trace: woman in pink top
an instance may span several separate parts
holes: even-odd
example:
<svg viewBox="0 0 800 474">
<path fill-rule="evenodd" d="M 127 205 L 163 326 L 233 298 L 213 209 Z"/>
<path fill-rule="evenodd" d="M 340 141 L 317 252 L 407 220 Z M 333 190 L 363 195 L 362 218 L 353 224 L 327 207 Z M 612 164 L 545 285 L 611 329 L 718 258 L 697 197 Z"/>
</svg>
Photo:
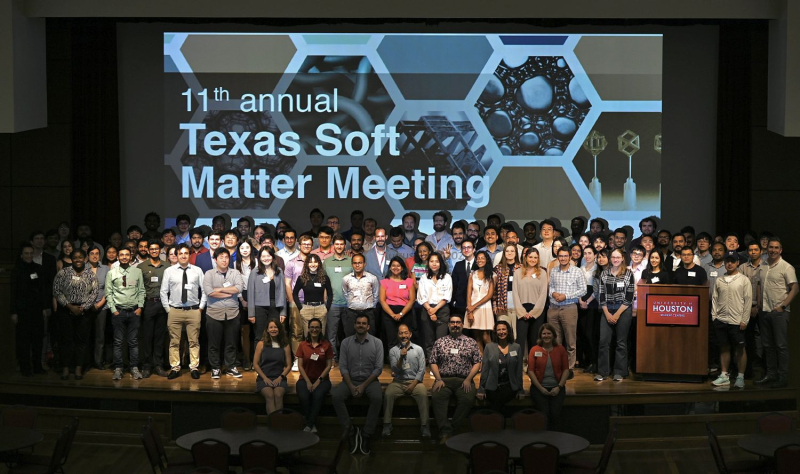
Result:
<svg viewBox="0 0 800 474">
<path fill-rule="evenodd" d="M 390 347 L 396 344 L 399 324 L 405 324 L 411 328 L 416 328 L 413 319 L 412 307 L 416 298 L 415 280 L 410 275 L 402 257 L 396 256 L 391 259 L 386 277 L 380 283 L 379 299 L 383 314 L 382 319 L 385 336 L 384 340 L 388 342 Z"/>
</svg>

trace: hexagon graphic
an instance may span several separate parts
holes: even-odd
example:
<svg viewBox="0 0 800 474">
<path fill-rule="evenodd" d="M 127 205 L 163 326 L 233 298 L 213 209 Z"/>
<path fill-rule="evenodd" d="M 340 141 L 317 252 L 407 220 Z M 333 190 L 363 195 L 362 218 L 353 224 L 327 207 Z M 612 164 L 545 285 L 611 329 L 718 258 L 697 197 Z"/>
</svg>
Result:
<svg viewBox="0 0 800 474">
<path fill-rule="evenodd" d="M 228 35 L 206 34 L 189 34 L 181 46 L 181 51 L 192 72 L 197 73 L 283 73 L 296 52 L 296 48 L 290 37 L 285 35 Z"/>
<path fill-rule="evenodd" d="M 382 41 L 377 50 L 387 69 L 406 100 L 461 100 L 465 98 L 493 52 L 493 48 L 486 37 L 477 35 L 464 36 L 456 35 L 387 35 Z"/>
<path fill-rule="evenodd" d="M 500 63 L 478 99 L 475 106 L 502 153 L 506 155 L 551 156 L 562 156 L 589 112 L 592 106 L 565 58 L 560 56 L 526 56 L 520 57 L 508 55 Z"/>
<path fill-rule="evenodd" d="M 322 124 L 333 124 L 341 130 L 340 135 L 330 131 L 325 134 L 331 136 L 339 135 L 343 136 L 354 131 L 359 131 L 369 134 L 373 132 L 376 124 L 384 124 L 395 105 L 378 74 L 374 70 L 368 58 L 364 56 L 308 56 L 304 60 L 297 73 L 293 74 L 286 93 L 302 98 L 294 110 L 282 110 L 290 126 L 300 137 L 300 141 L 305 151 L 310 154 L 316 153 L 315 147 L 321 143 L 317 137 L 317 128 Z"/>
<path fill-rule="evenodd" d="M 640 36 L 582 36 L 573 50 L 593 86 L 603 101 L 662 101 L 662 50 L 663 37 L 659 35 L 644 35 Z"/>
<path fill-rule="evenodd" d="M 485 184 L 483 178 L 487 176 L 493 160 L 480 140 L 479 134 L 464 112 L 446 113 L 433 111 L 422 115 L 405 114 L 395 128 L 400 136 L 398 143 L 399 156 L 392 156 L 386 146 L 376 163 L 389 181 L 394 176 L 403 177 L 410 182 L 409 194 L 397 200 L 405 210 L 437 210 L 441 208 L 443 199 L 452 202 L 447 207 L 454 210 L 464 210 L 472 198 L 469 190 L 481 190 Z"/>
</svg>

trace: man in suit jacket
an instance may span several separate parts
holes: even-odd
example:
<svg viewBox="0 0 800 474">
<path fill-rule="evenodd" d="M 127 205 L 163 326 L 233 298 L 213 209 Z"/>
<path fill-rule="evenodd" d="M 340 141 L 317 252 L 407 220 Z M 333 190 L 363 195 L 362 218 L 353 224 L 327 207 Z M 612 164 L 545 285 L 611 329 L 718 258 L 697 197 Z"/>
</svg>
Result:
<svg viewBox="0 0 800 474">
<path fill-rule="evenodd" d="M 474 239 L 466 238 L 461 245 L 461 249 L 464 259 L 456 263 L 452 273 L 453 291 L 451 307 L 452 306 L 451 313 L 464 315 L 467 305 L 467 290 L 469 283 L 469 276 L 471 272 L 477 268 L 475 260 L 475 247 L 476 243 Z"/>
<path fill-rule="evenodd" d="M 214 253 L 220 246 L 222 242 L 223 234 L 222 232 L 216 231 L 209 235 L 208 240 L 210 251 L 197 255 L 195 262 L 196 266 L 200 267 L 204 274 L 215 267 L 216 263 L 213 257 Z"/>
<path fill-rule="evenodd" d="M 386 230 L 382 228 L 378 228 L 375 232 L 374 240 L 375 244 L 369 251 L 365 252 L 365 270 L 370 273 L 376 276 L 379 281 L 383 279 L 389 266 L 391 259 L 399 254 L 394 249 L 386 245 L 387 239 L 387 235 Z"/>
</svg>

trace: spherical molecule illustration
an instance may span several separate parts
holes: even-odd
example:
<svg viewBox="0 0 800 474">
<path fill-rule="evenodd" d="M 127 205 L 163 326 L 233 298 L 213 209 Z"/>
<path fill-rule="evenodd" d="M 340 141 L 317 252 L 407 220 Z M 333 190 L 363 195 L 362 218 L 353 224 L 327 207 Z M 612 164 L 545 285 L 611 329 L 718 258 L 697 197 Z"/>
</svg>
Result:
<svg viewBox="0 0 800 474">
<path fill-rule="evenodd" d="M 532 56 L 520 64 L 510 59 L 505 59 L 499 64 L 475 105 L 503 155 L 561 156 L 569 144 L 591 108 L 591 104 L 564 58 L 557 56 Z"/>
</svg>

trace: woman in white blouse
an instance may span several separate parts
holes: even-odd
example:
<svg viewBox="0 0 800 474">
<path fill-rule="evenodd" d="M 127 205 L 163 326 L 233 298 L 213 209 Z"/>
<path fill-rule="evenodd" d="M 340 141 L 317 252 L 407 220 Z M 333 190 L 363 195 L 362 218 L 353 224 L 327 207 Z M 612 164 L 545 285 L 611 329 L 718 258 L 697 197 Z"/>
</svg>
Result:
<svg viewBox="0 0 800 474">
<path fill-rule="evenodd" d="M 428 360 L 435 340 L 448 335 L 448 322 L 450 313 L 448 304 L 452 298 L 453 285 L 451 277 L 447 272 L 447 268 L 441 255 L 433 252 L 428 259 L 426 273 L 420 277 L 418 284 L 417 301 L 423 308 L 420 324 L 421 324 L 423 347 Z"/>
</svg>

